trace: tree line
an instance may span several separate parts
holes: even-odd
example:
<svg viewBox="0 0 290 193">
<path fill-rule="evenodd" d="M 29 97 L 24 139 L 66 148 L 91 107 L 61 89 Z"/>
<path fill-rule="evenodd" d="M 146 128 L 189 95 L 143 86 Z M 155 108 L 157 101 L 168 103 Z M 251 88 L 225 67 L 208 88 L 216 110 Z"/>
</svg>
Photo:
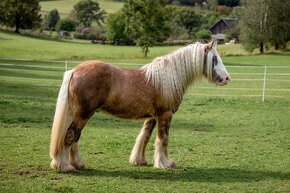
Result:
<svg viewBox="0 0 290 193">
<path fill-rule="evenodd" d="M 72 11 L 67 18 L 61 19 L 57 9 L 52 10 L 47 14 L 43 18 L 39 12 L 40 8 L 38 0 L 2 0 L 0 3 L 0 24 L 6 26 L 15 28 L 15 32 L 19 33 L 19 29 L 35 29 L 40 28 L 50 31 L 76 31 L 74 36 L 78 38 L 97 39 L 107 40 L 113 44 L 136 44 L 142 47 L 145 56 L 148 54 L 149 48 L 159 42 L 181 40 L 193 40 L 210 39 L 211 37 L 208 31 L 210 26 L 223 17 L 232 17 L 239 18 L 240 22 L 236 29 L 227 32 L 227 37 L 238 36 L 245 48 L 250 51 L 258 47 L 261 52 L 273 45 L 276 49 L 285 48 L 286 44 L 290 39 L 290 13 L 288 10 L 290 4 L 290 0 L 282 0 L 274 2 L 270 0 L 258 0 L 254 1 L 248 0 L 141 0 L 124 0 L 122 9 L 114 13 L 109 14 L 100 8 L 98 2 L 94 0 L 82 0 L 75 5 Z"/>
<path fill-rule="evenodd" d="M 288 0 L 272 1 L 274 0 L 242 0 L 243 5 L 242 10 L 240 26 L 240 34 L 242 42 L 246 50 L 252 51 L 256 48 L 259 48 L 260 52 L 263 53 L 265 48 L 273 46 L 277 49 L 282 48 L 286 48 L 287 41 L 290 41 L 290 13 L 289 9 L 290 5 L 290 1 Z"/>
</svg>

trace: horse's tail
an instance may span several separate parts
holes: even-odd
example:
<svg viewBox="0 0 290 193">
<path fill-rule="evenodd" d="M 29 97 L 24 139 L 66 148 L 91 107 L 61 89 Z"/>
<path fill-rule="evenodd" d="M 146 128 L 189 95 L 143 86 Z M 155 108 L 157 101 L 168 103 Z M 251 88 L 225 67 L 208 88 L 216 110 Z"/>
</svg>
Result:
<svg viewBox="0 0 290 193">
<path fill-rule="evenodd" d="M 64 145 L 65 136 L 68 128 L 71 124 L 73 119 L 69 104 L 69 96 L 68 91 L 69 85 L 73 72 L 73 70 L 68 70 L 70 71 L 65 72 L 62 84 L 59 93 L 57 101 L 54 119 L 52 129 L 51 136 L 50 151 L 50 155 L 52 159 L 55 159 L 60 152 L 62 152 Z"/>
</svg>

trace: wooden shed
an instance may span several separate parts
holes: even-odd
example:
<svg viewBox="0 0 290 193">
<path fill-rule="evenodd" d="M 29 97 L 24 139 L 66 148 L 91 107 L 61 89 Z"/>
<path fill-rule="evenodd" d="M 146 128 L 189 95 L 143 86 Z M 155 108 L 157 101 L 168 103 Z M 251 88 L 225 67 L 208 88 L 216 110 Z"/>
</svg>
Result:
<svg viewBox="0 0 290 193">
<path fill-rule="evenodd" d="M 234 18 L 225 18 L 221 19 L 212 26 L 209 29 L 210 32 L 213 39 L 215 39 L 219 42 L 217 43 L 224 43 L 225 41 L 225 35 L 229 29 L 230 30 L 233 29 L 238 23 L 238 19 Z"/>
</svg>

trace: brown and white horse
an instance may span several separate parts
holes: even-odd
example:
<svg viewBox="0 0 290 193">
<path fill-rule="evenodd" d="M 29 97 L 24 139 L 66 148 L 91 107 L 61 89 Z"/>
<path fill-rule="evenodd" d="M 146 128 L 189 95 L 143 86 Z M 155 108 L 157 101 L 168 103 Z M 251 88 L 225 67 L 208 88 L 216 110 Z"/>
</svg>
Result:
<svg viewBox="0 0 290 193">
<path fill-rule="evenodd" d="M 144 125 L 140 133 L 137 138 L 129 160 L 129 162 L 137 166 L 148 164 L 145 157 L 145 149 L 156 123 L 158 123 L 158 131 L 155 144 L 154 166 L 158 168 L 171 168 L 176 166 L 175 162 L 170 159 L 167 149 L 169 136 L 169 129 L 172 117 L 178 108 L 188 87 L 203 77 L 207 78 L 209 81 L 221 86 L 227 84 L 230 80 L 229 75 L 222 62 L 216 50 L 214 41 L 208 44 L 195 43 L 179 49 L 167 55 L 156 58 L 153 62 L 146 65 L 139 69 L 123 69 L 97 61 L 87 61 L 70 70 L 65 73 L 62 85 L 59 92 L 52 129 L 50 149 L 50 155 L 52 159 L 51 167 L 60 172 L 69 172 L 84 168 L 85 166 L 80 157 L 78 146 L 78 141 L 81 135 L 81 132 L 87 122 L 95 112 L 105 112 L 121 118 L 132 119 L 145 119 Z"/>
</svg>

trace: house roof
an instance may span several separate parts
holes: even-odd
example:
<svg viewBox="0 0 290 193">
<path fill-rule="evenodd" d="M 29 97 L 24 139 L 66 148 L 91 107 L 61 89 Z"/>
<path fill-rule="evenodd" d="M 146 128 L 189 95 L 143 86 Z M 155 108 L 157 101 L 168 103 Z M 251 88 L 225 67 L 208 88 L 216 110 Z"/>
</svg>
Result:
<svg viewBox="0 0 290 193">
<path fill-rule="evenodd" d="M 236 23 L 237 25 L 238 19 L 236 18 L 223 18 L 221 19 L 214 24 L 214 25 L 209 28 L 209 31 L 221 22 L 224 22 L 230 29 L 235 27 Z"/>
</svg>

